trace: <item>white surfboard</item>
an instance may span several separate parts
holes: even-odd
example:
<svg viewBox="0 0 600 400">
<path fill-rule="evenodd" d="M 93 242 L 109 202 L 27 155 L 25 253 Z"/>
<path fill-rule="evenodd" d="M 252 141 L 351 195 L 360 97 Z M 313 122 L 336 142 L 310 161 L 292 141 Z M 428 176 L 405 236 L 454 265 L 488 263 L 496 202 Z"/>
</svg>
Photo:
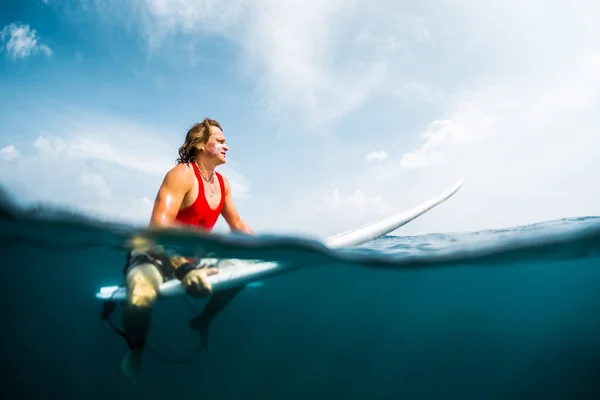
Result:
<svg viewBox="0 0 600 400">
<path fill-rule="evenodd" d="M 371 224 L 344 232 L 340 234 L 326 238 L 323 242 L 329 249 L 355 246 L 384 236 L 409 222 L 445 201 L 457 192 L 463 184 L 464 180 L 461 180 L 439 195 L 405 212 L 397 214 Z M 220 268 L 219 273 L 208 277 L 214 292 L 249 284 L 277 275 L 295 270 L 299 266 L 285 265 L 274 262 L 255 261 L 242 259 L 228 259 L 223 261 L 228 265 L 224 268 Z M 125 287 L 113 286 L 107 286 L 100 289 L 96 296 L 100 300 L 124 301 L 127 295 Z M 159 292 L 159 298 L 164 298 L 185 295 L 185 291 L 179 280 L 171 280 L 160 285 Z"/>
</svg>

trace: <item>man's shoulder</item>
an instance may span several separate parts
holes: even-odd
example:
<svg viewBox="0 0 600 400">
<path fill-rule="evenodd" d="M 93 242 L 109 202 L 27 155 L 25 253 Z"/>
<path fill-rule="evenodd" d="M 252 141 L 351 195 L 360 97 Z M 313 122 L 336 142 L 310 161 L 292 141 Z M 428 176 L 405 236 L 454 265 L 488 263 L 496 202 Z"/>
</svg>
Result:
<svg viewBox="0 0 600 400">
<path fill-rule="evenodd" d="M 184 181 L 188 181 L 194 178 L 195 176 L 193 169 L 191 165 L 187 163 L 181 163 L 176 165 L 167 172 L 165 178 L 167 180 Z"/>
</svg>

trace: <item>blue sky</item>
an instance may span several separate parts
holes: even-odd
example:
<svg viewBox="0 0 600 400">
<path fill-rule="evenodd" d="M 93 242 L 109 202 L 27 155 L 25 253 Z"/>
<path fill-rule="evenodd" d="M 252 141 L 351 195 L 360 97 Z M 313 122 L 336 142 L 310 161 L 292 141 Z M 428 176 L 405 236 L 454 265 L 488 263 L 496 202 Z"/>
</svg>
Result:
<svg viewBox="0 0 600 400">
<path fill-rule="evenodd" d="M 230 179 L 238 210 L 255 231 L 327 235 L 415 206 L 464 177 L 466 184 L 452 200 L 403 228 L 401 234 L 473 230 L 511 226 L 570 216 L 599 215 L 600 193 L 597 184 L 600 167 L 600 48 L 599 5 L 592 1 L 575 0 L 569 7 L 558 1 L 472 0 L 414 2 L 317 0 L 148 0 L 144 1 L 94 0 L 10 0 L 4 3 L 0 24 L 0 182 L 22 204 L 45 202 L 105 218 L 145 224 L 162 177 L 173 164 L 188 127 L 207 116 L 221 121 L 229 144 L 228 163 L 219 169 Z M 221 221 L 216 229 L 227 229 Z"/>
</svg>

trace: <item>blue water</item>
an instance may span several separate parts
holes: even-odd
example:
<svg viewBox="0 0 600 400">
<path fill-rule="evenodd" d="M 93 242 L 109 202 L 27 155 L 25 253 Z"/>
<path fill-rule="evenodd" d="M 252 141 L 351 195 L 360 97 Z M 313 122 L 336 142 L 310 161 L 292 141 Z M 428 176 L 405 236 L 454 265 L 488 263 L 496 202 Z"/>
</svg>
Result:
<svg viewBox="0 0 600 400">
<path fill-rule="evenodd" d="M 163 235 L 156 239 L 168 247 L 187 254 L 207 251 L 220 257 L 250 258 L 301 263 L 308 267 L 267 280 L 262 287 L 246 288 L 216 320 L 212 329 L 212 353 L 202 353 L 187 364 L 169 365 L 150 352 L 145 355 L 143 380 L 134 386 L 121 376 L 119 366 L 127 346 L 100 316 L 101 304 L 93 296 L 100 286 L 121 284 L 126 239 L 136 227 L 102 223 L 88 218 L 41 209 L 25 213 L 4 202 L 0 209 L 0 236 L 4 258 L 1 296 L 5 312 L 2 342 L 4 392 L 21 399 L 321 399 L 592 399 L 600 396 L 600 217 L 574 218 L 500 230 L 405 237 L 394 235 L 354 249 L 332 251 L 307 238 L 264 236 L 255 237 L 219 236 L 199 237 L 186 234 Z M 197 338 L 186 326 L 194 311 L 181 298 L 159 302 L 154 311 L 149 342 L 161 355 L 176 358 L 187 356 L 197 348 Z M 192 298 L 191 302 L 199 311 L 206 301 Z M 120 325 L 120 309 L 112 318 Z"/>
</svg>

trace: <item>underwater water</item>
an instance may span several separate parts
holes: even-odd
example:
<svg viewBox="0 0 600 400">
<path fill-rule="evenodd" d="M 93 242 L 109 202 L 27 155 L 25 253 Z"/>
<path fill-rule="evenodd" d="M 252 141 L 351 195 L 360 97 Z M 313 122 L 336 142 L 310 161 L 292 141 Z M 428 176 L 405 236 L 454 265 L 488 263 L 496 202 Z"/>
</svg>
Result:
<svg viewBox="0 0 600 400">
<path fill-rule="evenodd" d="M 166 246 L 188 254 L 206 251 L 224 258 L 244 258 L 300 262 L 307 267 L 265 280 L 261 287 L 247 287 L 217 318 L 212 327 L 211 353 L 203 352 L 186 364 L 168 364 L 151 352 L 144 354 L 143 379 L 134 386 L 121 375 L 120 363 L 127 350 L 124 340 L 100 316 L 102 303 L 93 296 L 101 286 L 121 284 L 127 237 L 136 230 L 131 227 L 103 223 L 70 215 L 43 211 L 21 212 L 5 204 L 0 209 L 0 240 L 3 256 L 2 302 L 4 309 L 2 344 L 4 392 L 18 399 L 255 399 L 532 399 L 599 399 L 600 381 L 600 217 L 573 218 L 508 229 L 454 234 L 435 234 L 409 237 L 391 236 L 355 248 L 331 251 L 306 238 L 266 236 L 255 237 L 174 235 L 166 234 L 157 239 Z M 198 338 L 186 325 L 195 314 L 181 298 L 158 301 L 154 311 L 148 342 L 162 356 L 184 358 L 197 350 Z M 207 300 L 188 298 L 198 311 Z M 120 326 L 120 308 L 112 315 L 116 325 Z"/>
</svg>

